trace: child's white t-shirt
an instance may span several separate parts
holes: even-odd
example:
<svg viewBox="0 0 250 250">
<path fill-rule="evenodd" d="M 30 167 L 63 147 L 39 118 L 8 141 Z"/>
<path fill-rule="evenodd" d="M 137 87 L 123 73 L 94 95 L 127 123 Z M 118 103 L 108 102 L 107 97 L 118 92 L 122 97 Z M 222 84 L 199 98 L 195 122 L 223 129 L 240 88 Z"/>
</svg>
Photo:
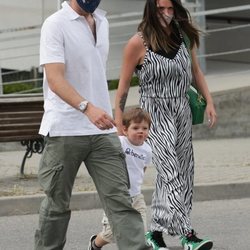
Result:
<svg viewBox="0 0 250 250">
<path fill-rule="evenodd" d="M 150 146 L 145 142 L 141 145 L 140 146 L 136 146 L 130 143 L 126 136 L 119 136 L 123 150 L 126 156 L 126 160 L 129 177 L 130 183 L 130 187 L 129 192 L 131 197 L 135 196 L 141 193 L 141 186 L 143 182 L 144 174 L 144 168 L 150 164 L 151 164 L 152 160 L 152 150 Z"/>
</svg>

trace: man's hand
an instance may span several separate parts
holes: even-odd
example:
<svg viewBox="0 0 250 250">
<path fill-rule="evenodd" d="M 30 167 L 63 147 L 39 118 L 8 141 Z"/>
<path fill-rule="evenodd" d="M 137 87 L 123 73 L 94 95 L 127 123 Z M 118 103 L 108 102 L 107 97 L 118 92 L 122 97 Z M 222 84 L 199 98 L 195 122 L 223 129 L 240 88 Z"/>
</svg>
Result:
<svg viewBox="0 0 250 250">
<path fill-rule="evenodd" d="M 90 103 L 89 102 L 86 110 L 84 113 L 93 124 L 98 128 L 102 130 L 110 129 L 114 127 L 115 125 L 115 121 L 103 110 L 97 107 Z"/>
</svg>

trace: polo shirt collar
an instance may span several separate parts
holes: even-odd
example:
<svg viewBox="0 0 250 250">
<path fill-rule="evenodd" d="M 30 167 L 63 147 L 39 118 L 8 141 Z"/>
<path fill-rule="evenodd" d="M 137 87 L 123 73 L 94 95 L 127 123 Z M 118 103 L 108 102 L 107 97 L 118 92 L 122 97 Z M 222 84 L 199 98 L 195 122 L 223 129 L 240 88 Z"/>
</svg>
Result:
<svg viewBox="0 0 250 250">
<path fill-rule="evenodd" d="M 73 10 L 67 1 L 64 1 L 62 4 L 62 9 L 68 16 L 70 20 L 74 20 L 80 17 L 81 17 L 78 13 Z M 106 16 L 106 11 L 105 11 L 101 9 L 96 9 L 94 13 L 93 14 L 95 17 L 101 20 L 102 19 Z"/>
</svg>

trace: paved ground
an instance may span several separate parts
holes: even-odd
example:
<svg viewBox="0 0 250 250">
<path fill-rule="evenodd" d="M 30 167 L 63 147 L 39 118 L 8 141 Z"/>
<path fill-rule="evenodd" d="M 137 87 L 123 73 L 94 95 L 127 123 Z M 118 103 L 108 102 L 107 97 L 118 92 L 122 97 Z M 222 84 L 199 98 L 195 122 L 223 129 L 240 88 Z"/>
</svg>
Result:
<svg viewBox="0 0 250 250">
<path fill-rule="evenodd" d="M 214 244 L 213 250 L 250 250 L 250 240 L 249 236 L 250 232 L 249 224 L 250 218 L 250 198 L 246 199 L 224 200 L 215 201 L 195 202 L 193 208 L 191 219 L 193 226 L 197 232 L 199 237 L 208 237 L 213 240 Z M 37 214 L 32 215 L 12 216 L 0 217 L 0 250 L 32 250 L 34 239 L 33 237 L 39 220 Z M 65 246 L 65 250 L 87 250 L 88 241 L 90 236 L 98 232 L 101 228 L 102 210 L 98 209 L 92 209 L 72 212 L 67 235 L 67 242 Z M 180 242 L 178 237 L 172 237 L 164 235 L 167 244 L 170 250 L 184 250 L 180 246 Z M 114 243 L 103 248 L 103 250 L 119 250 Z M 148 227 L 150 224 L 151 212 L 148 206 Z"/>
<path fill-rule="evenodd" d="M 195 185 L 198 186 L 237 183 L 243 183 L 250 182 L 250 138 L 237 138 L 235 139 L 205 140 L 200 140 L 194 141 L 194 149 L 196 162 L 195 173 Z M 42 193 L 37 182 L 37 178 L 36 177 L 40 155 L 34 154 L 26 163 L 25 170 L 26 178 L 20 178 L 19 173 L 20 166 L 24 151 L 16 151 L 0 152 L 0 160 L 1 164 L 0 168 L 1 172 L 0 181 L 0 196 L 9 196 L 35 194 Z M 83 164 L 77 177 L 74 189 L 75 192 L 96 190 L 95 189 L 93 184 Z M 155 172 L 154 167 L 149 167 L 145 176 L 144 188 L 153 187 Z"/>
</svg>

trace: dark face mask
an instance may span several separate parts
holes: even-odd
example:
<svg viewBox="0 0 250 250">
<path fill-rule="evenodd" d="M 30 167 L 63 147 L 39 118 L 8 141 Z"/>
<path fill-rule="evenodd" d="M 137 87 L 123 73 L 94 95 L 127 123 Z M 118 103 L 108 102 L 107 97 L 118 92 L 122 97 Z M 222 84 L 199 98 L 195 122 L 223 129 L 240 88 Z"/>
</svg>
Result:
<svg viewBox="0 0 250 250">
<path fill-rule="evenodd" d="M 93 13 L 100 3 L 101 0 L 77 0 L 78 5 L 85 11 L 88 13 Z"/>
</svg>

